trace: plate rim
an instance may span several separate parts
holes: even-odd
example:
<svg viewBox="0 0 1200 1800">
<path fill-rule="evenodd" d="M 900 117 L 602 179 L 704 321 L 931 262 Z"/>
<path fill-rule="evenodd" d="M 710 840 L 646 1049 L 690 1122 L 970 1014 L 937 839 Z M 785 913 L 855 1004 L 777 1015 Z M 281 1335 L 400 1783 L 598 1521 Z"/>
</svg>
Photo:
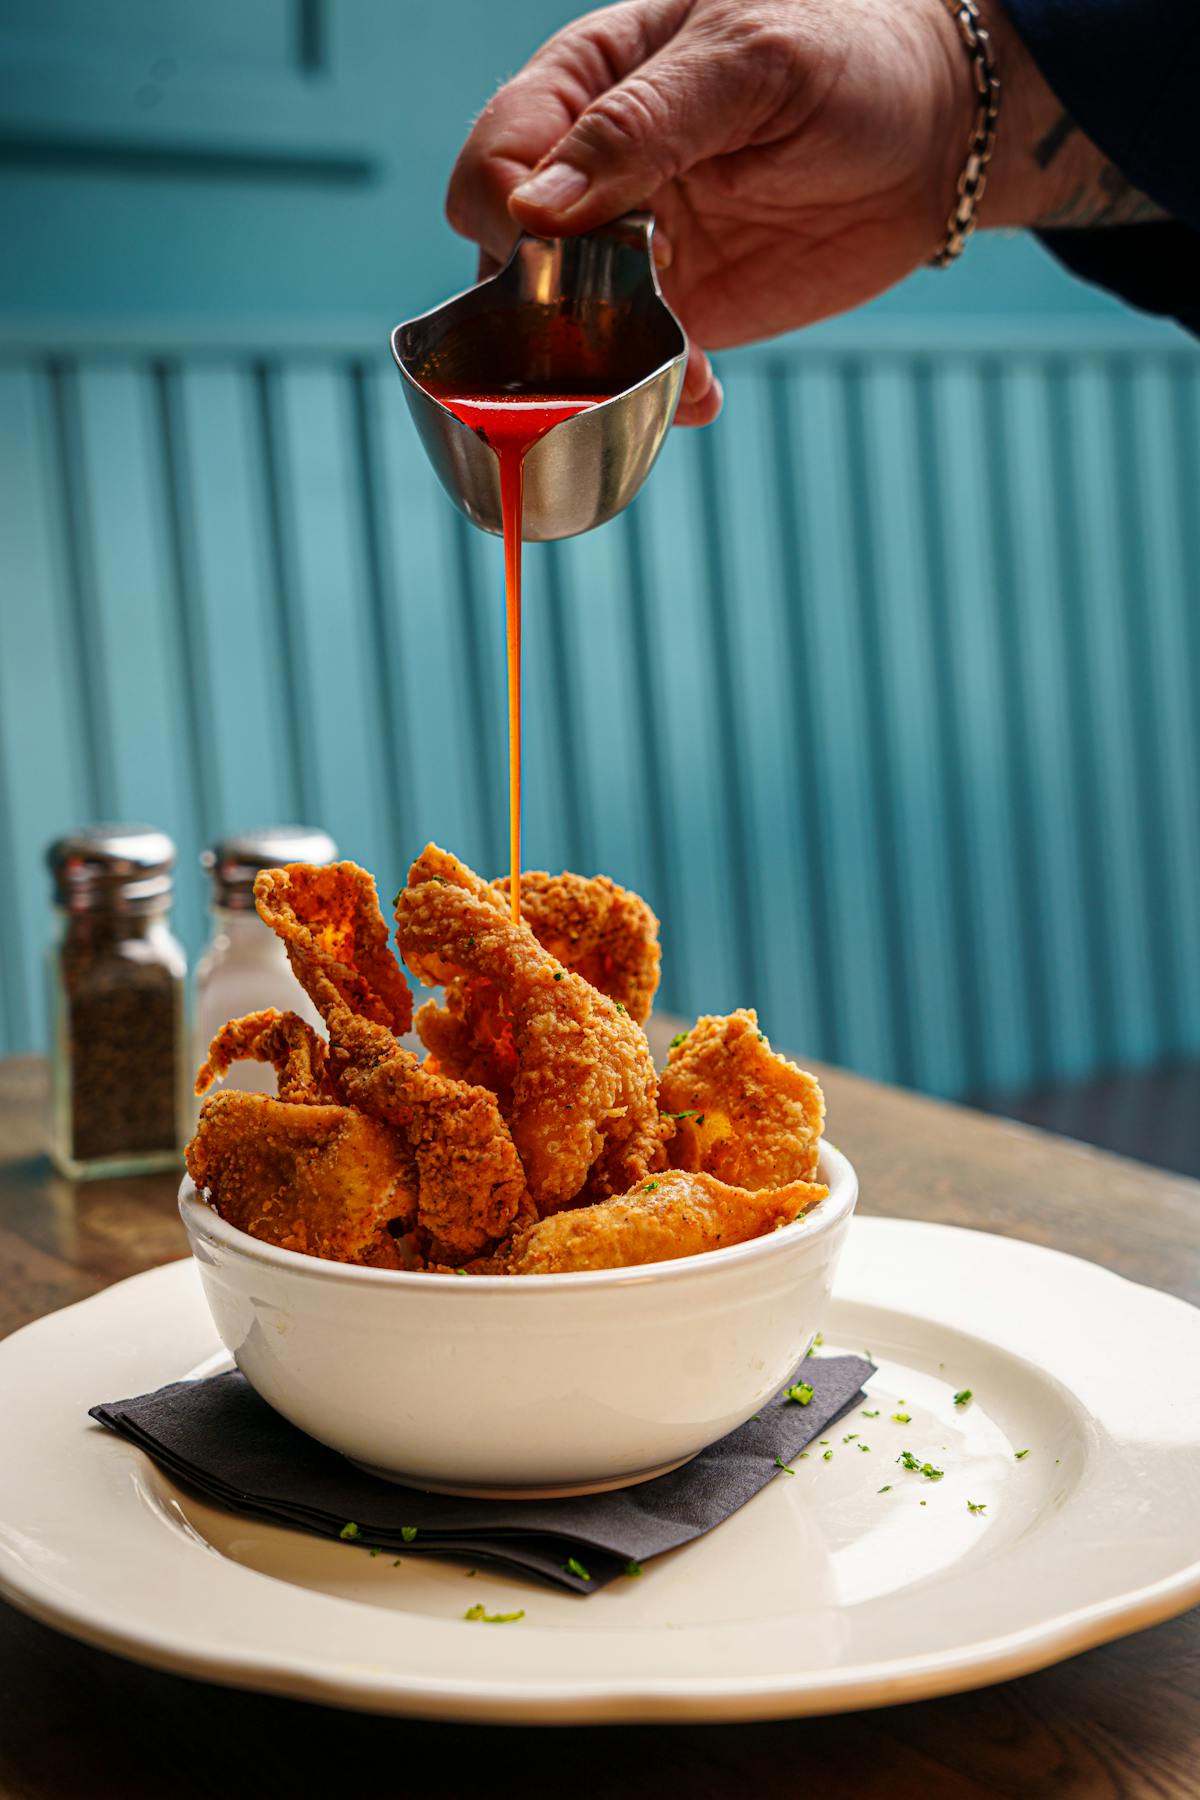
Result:
<svg viewBox="0 0 1200 1800">
<path fill-rule="evenodd" d="M 432 1719 L 511 1723 L 747 1721 L 864 1709 L 962 1691 L 1047 1667 L 1066 1658 L 1177 1615 L 1200 1602 L 1200 1558 L 1148 1584 L 1078 1606 L 981 1642 L 876 1662 L 752 1675 L 576 1676 L 461 1674 L 451 1677 L 348 1666 L 316 1654 L 189 1645 L 184 1629 L 123 1620 L 112 1626 L 96 1616 L 96 1602 L 77 1592 L 67 1600 L 13 1554 L 0 1517 L 0 1595 L 37 1620 L 96 1647 L 176 1675 L 348 1709 Z M 179 1281 L 192 1262 L 184 1257 L 130 1277 L 31 1323 L 0 1343 L 0 1353 L 29 1332 L 39 1332 L 131 1289 Z M 1001 1239 L 1031 1256 L 1058 1258 L 1194 1316 L 1200 1310 L 1179 1297 L 1134 1281 L 1100 1264 L 1020 1238 Z M 995 1240 L 996 1234 L 956 1225 L 860 1215 L 851 1226 L 857 1233 L 935 1233 L 946 1239 Z M 144 1454 L 121 1445 L 132 1458 Z"/>
</svg>

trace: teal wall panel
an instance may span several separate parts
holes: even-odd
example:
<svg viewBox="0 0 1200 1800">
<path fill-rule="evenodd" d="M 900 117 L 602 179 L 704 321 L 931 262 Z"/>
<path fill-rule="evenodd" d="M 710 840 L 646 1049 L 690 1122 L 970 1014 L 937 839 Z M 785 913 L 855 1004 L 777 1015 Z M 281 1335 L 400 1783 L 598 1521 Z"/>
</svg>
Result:
<svg viewBox="0 0 1200 1800">
<path fill-rule="evenodd" d="M 1034 348 L 1027 329 L 1004 357 L 992 337 L 932 354 L 910 345 L 782 348 L 730 361 L 726 416 L 707 434 L 677 433 L 635 507 L 601 533 L 526 551 L 527 863 L 607 870 L 645 893 L 664 918 L 664 1002 L 685 1012 L 756 1001 L 769 1031 L 803 1050 L 940 1093 L 995 1089 L 1200 1050 L 1197 745 L 1195 477 L 1200 357 L 1155 333 L 1138 344 Z M 390 889 L 428 836 L 493 872 L 506 860 L 503 622 L 500 544 L 466 526 L 436 486 L 383 358 L 350 341 L 290 353 L 9 349 L 0 364 L 0 834 L 6 914 L 16 922 L 0 949 L 0 1011 L 6 1048 L 42 1041 L 41 953 L 48 921 L 41 851 L 54 832 L 98 813 L 165 824 L 181 842 L 180 929 L 194 951 L 204 932 L 198 850 L 217 831 L 295 815 L 323 824 Z"/>
</svg>

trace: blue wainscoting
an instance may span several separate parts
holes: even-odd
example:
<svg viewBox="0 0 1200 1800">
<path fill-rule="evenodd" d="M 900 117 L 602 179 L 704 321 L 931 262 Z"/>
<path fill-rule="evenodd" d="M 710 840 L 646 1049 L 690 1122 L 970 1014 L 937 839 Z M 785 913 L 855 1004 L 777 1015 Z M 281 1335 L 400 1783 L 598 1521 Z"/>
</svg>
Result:
<svg viewBox="0 0 1200 1800">
<path fill-rule="evenodd" d="M 645 893 L 665 920 L 664 1004 L 686 1013 L 756 1001 L 768 1030 L 796 1049 L 942 1094 L 992 1090 L 1200 1051 L 1200 595 L 1200 356 L 1170 332 L 1011 320 L 956 333 L 950 323 L 823 331 L 727 362 L 728 412 L 713 431 L 675 436 L 640 501 L 601 533 L 527 552 L 527 861 L 607 872 Z M 426 467 L 381 345 L 330 332 L 282 350 L 247 338 L 207 348 L 182 324 L 160 343 L 15 342 L 0 355 L 0 1049 L 36 1046 L 45 1036 L 40 962 L 50 917 L 42 848 L 60 830 L 95 817 L 140 817 L 169 827 L 182 849 L 178 924 L 193 951 L 204 933 L 200 846 L 220 829 L 296 818 L 324 825 L 392 891 L 419 845 L 433 836 L 488 872 L 502 869 L 506 844 L 500 548 L 455 514 Z"/>
</svg>

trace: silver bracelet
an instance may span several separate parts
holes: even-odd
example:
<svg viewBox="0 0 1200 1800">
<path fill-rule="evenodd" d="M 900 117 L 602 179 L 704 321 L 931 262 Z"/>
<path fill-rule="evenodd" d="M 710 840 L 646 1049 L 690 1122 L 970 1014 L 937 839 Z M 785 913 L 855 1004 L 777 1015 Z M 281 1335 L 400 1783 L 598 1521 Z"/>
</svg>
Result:
<svg viewBox="0 0 1200 1800">
<path fill-rule="evenodd" d="M 948 219 L 946 235 L 936 255 L 931 260 L 931 266 L 945 268 L 958 258 L 975 227 L 977 211 L 986 187 L 987 166 L 994 151 L 1001 91 L 989 32 L 983 24 L 976 0 L 943 0 L 956 24 L 970 61 L 977 106 L 964 165 L 958 179 L 955 205 Z"/>
</svg>

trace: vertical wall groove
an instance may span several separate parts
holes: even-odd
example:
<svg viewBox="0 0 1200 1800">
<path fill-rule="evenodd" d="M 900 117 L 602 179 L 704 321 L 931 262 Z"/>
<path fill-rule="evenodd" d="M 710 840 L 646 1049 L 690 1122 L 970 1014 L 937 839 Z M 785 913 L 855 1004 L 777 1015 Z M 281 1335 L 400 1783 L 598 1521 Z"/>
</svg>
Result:
<svg viewBox="0 0 1200 1800">
<path fill-rule="evenodd" d="M 754 883 L 747 825 L 749 810 L 749 778 L 744 755 L 745 733 L 738 725 L 738 706 L 733 677 L 733 655 L 730 610 L 736 606 L 736 588 L 728 574 L 726 529 L 722 526 L 726 508 L 717 466 L 716 438 L 710 431 L 700 432 L 697 441 L 700 471 L 699 495 L 705 551 L 705 602 L 713 653 L 712 669 L 717 705 L 714 727 L 724 734 L 724 752 L 717 760 L 729 840 L 723 862 L 737 948 L 737 968 L 740 991 L 751 996 L 765 995 L 766 972 L 761 959 L 762 933 L 755 918 Z"/>
<path fill-rule="evenodd" d="M 355 475 L 360 505 L 360 529 L 363 543 L 368 635 L 371 651 L 371 672 L 384 772 L 380 786 L 388 836 L 388 867 L 402 867 L 408 838 L 407 773 L 410 766 L 408 740 L 401 697 L 404 688 L 388 614 L 399 604 L 395 581 L 386 570 L 380 512 L 379 475 L 381 459 L 375 439 L 369 390 L 369 373 L 361 363 L 349 367 Z"/>
<path fill-rule="evenodd" d="M 804 863 L 811 879 L 804 900 L 809 908 L 813 938 L 815 1050 L 824 1060 L 842 1061 L 845 1048 L 834 978 L 832 906 L 827 783 L 815 776 L 824 766 L 813 689 L 816 661 L 812 644 L 812 612 L 821 597 L 806 592 L 797 517 L 798 502 L 807 473 L 797 445 L 792 393 L 786 363 L 773 364 L 767 392 L 771 458 L 775 474 L 775 507 L 783 579 L 780 599 L 793 698 L 792 731 L 797 771 L 810 771 L 810 780 L 796 783 L 811 808 L 810 832 L 814 855 Z"/>
<path fill-rule="evenodd" d="M 950 843 L 947 865 L 952 892 L 948 909 L 963 1058 L 960 1081 L 968 1093 L 983 1086 L 985 1064 L 983 1002 L 980 979 L 981 951 L 971 888 L 969 861 L 970 814 L 960 733 L 957 683 L 951 655 L 954 625 L 942 511 L 943 496 L 955 491 L 956 483 L 942 461 L 934 409 L 932 368 L 922 361 L 914 370 L 915 451 L 922 516 L 921 520 L 932 617 L 931 643 L 939 781 Z"/>
<path fill-rule="evenodd" d="M 118 810 L 111 747 L 111 727 L 98 672 L 102 665 L 100 608 L 92 576 L 92 536 L 79 414 L 77 367 L 57 360 L 47 366 L 60 516 L 60 539 L 65 560 L 67 596 L 72 630 L 72 655 L 71 679 L 77 715 L 81 722 L 84 762 L 82 786 L 93 819 L 113 818 Z"/>
<path fill-rule="evenodd" d="M 541 553 L 545 575 L 545 603 L 539 621 L 547 634 L 553 678 L 550 709 L 553 720 L 556 752 L 560 762 L 564 789 L 566 826 L 562 848 L 566 867 L 582 873 L 590 873 L 592 832 L 585 779 L 581 765 L 581 737 L 574 724 L 571 696 L 577 681 L 569 662 L 563 614 L 568 601 L 564 576 L 561 544 L 552 541 L 544 546 Z"/>
<path fill-rule="evenodd" d="M 261 360 L 254 367 L 259 453 L 261 469 L 271 598 L 279 649 L 278 700 L 290 802 L 294 818 L 303 822 L 317 817 L 317 794 L 303 724 L 308 697 L 296 641 L 295 603 L 290 587 L 289 524 L 284 497 L 284 471 L 274 388 L 278 372 Z"/>
<path fill-rule="evenodd" d="M 647 812 L 650 828 L 650 860 L 654 875 L 655 904 L 668 922 L 682 903 L 674 870 L 667 855 L 666 804 L 663 775 L 665 757 L 661 743 L 661 720 L 653 680 L 653 656 L 648 620 L 648 603 L 643 530 L 644 508 L 636 502 L 621 515 L 616 527 L 621 533 L 631 602 L 630 613 L 634 649 L 630 674 L 636 695 L 636 713 L 641 723 L 644 753 L 642 761 L 647 783 Z M 670 1005 L 686 1005 L 685 997 L 675 994 L 670 967 L 664 967 L 664 997 Z"/>
<path fill-rule="evenodd" d="M 859 608 L 863 659 L 862 679 L 867 699 L 866 722 L 882 885 L 878 901 L 885 956 L 887 1039 L 891 1045 L 891 1073 L 903 1085 L 911 1085 L 914 1078 L 912 1006 L 902 913 L 901 850 L 894 771 L 889 752 L 888 725 L 891 685 L 885 659 L 880 608 L 877 529 L 872 504 L 872 483 L 868 457 L 869 425 L 866 414 L 866 373 L 860 362 L 848 359 L 843 368 L 849 489 L 858 499 L 853 554 L 854 581 L 853 603 Z"/>
<path fill-rule="evenodd" d="M 159 449 L 162 467 L 167 556 L 177 625 L 174 644 L 180 704 L 187 750 L 188 777 L 199 834 L 207 843 L 218 830 L 214 767 L 206 748 L 207 723 L 212 717 L 209 664 L 202 623 L 194 527 L 191 515 L 193 485 L 187 456 L 179 369 L 159 362 L 153 370 Z"/>
</svg>

